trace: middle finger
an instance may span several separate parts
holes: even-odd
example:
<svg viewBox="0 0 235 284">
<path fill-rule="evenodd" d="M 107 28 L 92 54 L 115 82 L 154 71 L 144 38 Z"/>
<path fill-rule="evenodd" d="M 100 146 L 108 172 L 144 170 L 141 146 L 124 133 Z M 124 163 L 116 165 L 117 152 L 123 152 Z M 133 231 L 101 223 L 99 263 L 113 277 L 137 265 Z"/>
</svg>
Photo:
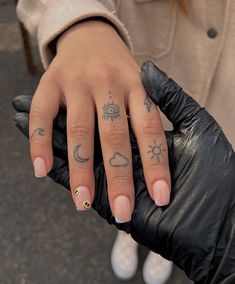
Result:
<svg viewBox="0 0 235 284">
<path fill-rule="evenodd" d="M 124 97 L 124 92 L 119 89 L 111 89 L 105 88 L 99 90 L 99 93 L 95 95 L 101 144 L 105 169 L 108 183 L 108 195 L 111 209 L 115 218 L 118 223 L 122 223 L 130 221 L 132 212 L 134 207 L 134 190 L 132 168 L 131 147 L 130 143 L 128 126 L 125 108 Z"/>
</svg>

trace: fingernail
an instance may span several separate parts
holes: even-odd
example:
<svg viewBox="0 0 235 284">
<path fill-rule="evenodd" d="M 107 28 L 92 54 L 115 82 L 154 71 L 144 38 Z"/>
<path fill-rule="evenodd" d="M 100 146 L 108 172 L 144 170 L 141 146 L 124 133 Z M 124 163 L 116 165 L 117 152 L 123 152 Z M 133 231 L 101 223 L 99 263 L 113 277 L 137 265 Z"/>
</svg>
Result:
<svg viewBox="0 0 235 284">
<path fill-rule="evenodd" d="M 75 197 L 75 202 L 77 210 L 81 211 L 88 210 L 91 206 L 91 199 L 90 192 L 88 188 L 84 186 L 78 186 L 80 187 L 76 188 L 74 193 Z"/>
<path fill-rule="evenodd" d="M 121 195 L 114 199 L 114 213 L 115 219 L 117 223 L 122 223 L 129 222 L 131 219 L 131 213 L 132 215 L 131 208 L 131 203 L 129 198 L 125 196 Z"/>
<path fill-rule="evenodd" d="M 153 188 L 153 194 L 155 202 L 157 206 L 164 206 L 169 204 L 170 198 L 170 192 L 168 184 L 163 180 L 159 180 L 155 182 L 154 181 Z"/>
<path fill-rule="evenodd" d="M 35 176 L 39 178 L 41 177 L 45 177 L 47 175 L 47 171 L 46 164 L 44 159 L 40 157 L 37 157 L 35 158 L 33 163 L 34 167 Z"/>
</svg>

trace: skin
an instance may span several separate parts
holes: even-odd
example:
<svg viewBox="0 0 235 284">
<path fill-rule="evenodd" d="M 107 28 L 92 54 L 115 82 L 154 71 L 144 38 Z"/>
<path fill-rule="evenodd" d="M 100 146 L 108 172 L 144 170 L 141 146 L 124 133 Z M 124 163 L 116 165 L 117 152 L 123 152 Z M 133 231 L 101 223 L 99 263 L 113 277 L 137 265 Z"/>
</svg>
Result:
<svg viewBox="0 0 235 284">
<path fill-rule="evenodd" d="M 69 165 L 71 190 L 74 201 L 76 202 L 75 190 L 81 186 L 88 187 L 92 203 L 94 196 L 93 157 L 94 141 L 94 120 L 97 113 L 101 143 L 108 183 L 108 189 L 109 201 L 114 215 L 114 199 L 120 195 L 128 197 L 131 203 L 131 213 L 134 206 L 134 189 L 132 177 L 132 167 L 131 150 L 128 130 L 127 115 L 129 115 L 132 127 L 136 135 L 143 165 L 145 177 L 150 195 L 153 199 L 153 183 L 158 180 L 165 180 L 171 188 L 166 141 L 159 113 L 146 94 L 140 80 L 140 69 L 124 43 L 114 28 L 105 22 L 91 20 L 75 25 L 61 35 L 57 43 L 57 53 L 49 68 L 41 78 L 32 103 L 30 114 L 30 146 L 32 161 L 39 157 L 43 159 L 45 163 L 46 172 L 50 171 L 53 161 L 51 140 L 53 120 L 61 106 L 67 107 L 67 130 Z M 166 151 L 155 158 L 151 158 L 150 145 L 154 146 L 155 144 L 160 145 Z M 35 131 L 42 128 L 44 131 Z"/>
</svg>

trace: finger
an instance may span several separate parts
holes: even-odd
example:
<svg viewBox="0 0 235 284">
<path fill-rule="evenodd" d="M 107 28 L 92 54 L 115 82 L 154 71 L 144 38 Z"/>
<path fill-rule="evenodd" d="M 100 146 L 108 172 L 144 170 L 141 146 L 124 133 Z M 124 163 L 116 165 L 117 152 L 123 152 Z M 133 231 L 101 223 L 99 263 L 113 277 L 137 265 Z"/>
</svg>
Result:
<svg viewBox="0 0 235 284">
<path fill-rule="evenodd" d="M 108 193 L 111 209 L 118 223 L 123 223 L 131 220 L 131 216 L 134 206 L 134 191 L 132 165 L 131 150 L 129 137 L 128 126 L 124 102 L 124 96 L 120 96 L 125 92 L 118 90 L 112 90 L 112 92 L 107 89 L 100 89 L 98 93 L 94 96 L 95 98 L 97 109 L 99 130 L 105 170 L 107 176 L 108 188 Z M 106 92 L 107 96 L 100 96 L 100 94 L 104 94 Z"/>
<path fill-rule="evenodd" d="M 15 117 L 13 119 L 17 128 L 28 138 L 29 138 L 29 114 L 27 113 L 16 113 Z"/>
<path fill-rule="evenodd" d="M 94 181 L 93 166 L 94 144 L 94 105 L 91 97 L 87 91 L 80 88 L 79 92 L 79 96 L 72 91 L 67 98 L 67 130 L 68 152 L 71 190 L 73 199 L 75 203 L 77 210 L 82 211 L 89 209 L 94 197 Z"/>
<path fill-rule="evenodd" d="M 24 95 L 19 95 L 21 96 L 17 96 L 12 100 L 12 104 L 15 110 L 21 113 L 21 112 L 28 113 L 30 112 L 30 109 L 33 97 L 32 96 Z M 61 108 L 58 113 L 54 121 L 53 126 L 54 129 L 58 129 L 60 131 L 64 133 L 66 133 L 66 110 Z"/>
<path fill-rule="evenodd" d="M 33 96 L 32 98 L 32 96 L 24 95 L 19 95 L 14 98 L 13 97 L 12 104 L 16 111 L 21 112 L 28 112 L 29 114 L 30 110 L 31 104 Z"/>
<path fill-rule="evenodd" d="M 170 193 L 171 181 L 168 160 L 168 156 L 167 143 L 159 113 L 157 109 L 145 92 L 143 86 L 141 85 L 132 89 L 129 95 L 129 102 L 128 102 L 131 124 L 135 134 L 139 148 L 146 182 L 150 196 L 155 202 L 157 206 L 164 206 L 168 204 L 170 200 Z"/>
<path fill-rule="evenodd" d="M 52 146 L 52 130 L 53 120 L 58 112 L 59 106 L 59 92 L 58 88 L 51 83 L 42 78 L 39 85 L 33 98 L 30 112 L 29 129 L 30 149 L 31 153 L 31 157 L 33 162 L 35 174 L 36 177 L 41 177 L 45 176 L 50 170 L 52 166 L 53 159 Z"/>
<path fill-rule="evenodd" d="M 55 129 L 53 129 L 52 138 L 53 154 L 65 160 L 67 160 L 67 139 L 65 134 Z M 17 113 L 13 119 L 17 128 L 27 137 L 29 137 L 29 114 L 27 113 L 22 113 L 24 112 L 20 113 Z"/>
<path fill-rule="evenodd" d="M 173 124 L 175 129 L 176 128 L 180 127 L 182 123 L 187 122 L 187 120 L 191 118 L 198 113 L 201 109 L 200 105 L 183 91 L 181 87 L 178 85 L 163 72 L 150 61 L 146 61 L 142 66 L 141 71 L 141 76 L 142 82 L 148 94 L 152 99 L 159 107 L 162 111 Z"/>
</svg>

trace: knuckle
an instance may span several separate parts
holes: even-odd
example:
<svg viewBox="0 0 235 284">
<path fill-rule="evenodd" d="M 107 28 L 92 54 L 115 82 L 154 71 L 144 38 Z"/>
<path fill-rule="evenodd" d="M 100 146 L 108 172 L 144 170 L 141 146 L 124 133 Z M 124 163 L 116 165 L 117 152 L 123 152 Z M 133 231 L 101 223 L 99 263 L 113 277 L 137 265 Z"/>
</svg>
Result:
<svg viewBox="0 0 235 284">
<path fill-rule="evenodd" d="M 134 93 L 138 93 L 143 92 L 144 89 L 143 88 L 142 82 L 139 80 L 139 78 L 134 77 L 133 79 L 132 88 L 132 92 Z"/>
<path fill-rule="evenodd" d="M 44 87 L 44 86 L 46 87 L 54 81 L 56 80 L 54 79 L 58 76 L 56 76 L 56 72 L 52 72 L 48 71 L 44 73 L 40 79 L 40 80 L 39 84 Z"/>
<path fill-rule="evenodd" d="M 95 66 L 97 67 L 92 71 L 92 77 L 96 79 L 95 80 L 94 82 L 102 82 L 106 84 L 110 84 L 114 82 L 119 78 L 120 74 L 119 70 L 115 67 L 110 65 L 110 64 L 101 63 L 97 63 Z"/>
<path fill-rule="evenodd" d="M 68 71 L 68 72 L 64 77 L 65 84 L 69 86 L 70 84 L 70 88 L 72 88 L 76 85 L 78 84 L 79 78 L 80 77 L 79 74 L 78 74 L 74 72 Z"/>
<path fill-rule="evenodd" d="M 123 142 L 127 140 L 128 133 L 126 133 L 126 131 L 124 129 L 115 127 L 108 127 L 110 128 L 106 128 L 103 132 L 103 136 L 104 142 L 108 144 L 109 145 L 116 145 L 123 144 Z"/>
<path fill-rule="evenodd" d="M 34 149 L 35 150 L 41 149 L 39 150 L 47 149 L 50 144 L 50 139 L 47 135 L 42 137 L 38 136 L 34 136 L 30 137 L 30 142 L 32 147 L 33 145 Z"/>
<path fill-rule="evenodd" d="M 75 189 L 74 190 L 80 185 L 86 185 L 92 189 L 94 182 L 94 178 L 91 170 L 87 169 L 87 167 L 77 167 L 77 164 L 76 166 L 72 166 L 70 169 L 70 182 L 71 188 Z"/>
<path fill-rule="evenodd" d="M 148 174 L 149 173 L 154 173 L 154 174 L 158 172 L 159 170 L 159 165 L 155 163 L 150 163 L 147 167 Z"/>
<path fill-rule="evenodd" d="M 41 119 L 43 116 L 44 118 L 45 113 L 43 109 L 38 105 L 34 103 L 34 105 L 33 103 L 30 111 L 30 120 L 34 120 Z"/>
<path fill-rule="evenodd" d="M 145 95 L 145 90 L 141 81 L 140 80 L 139 74 L 135 75 L 137 74 L 132 74 L 129 81 L 130 83 L 130 91 L 129 93 L 130 95 L 135 97 L 137 95 L 143 95 L 143 92 Z"/>
<path fill-rule="evenodd" d="M 71 124 L 70 124 L 68 128 L 68 132 L 69 136 L 82 137 L 87 136 L 89 132 L 89 127 L 83 124 L 77 123 L 73 123 Z"/>
<path fill-rule="evenodd" d="M 110 68 L 106 68 L 102 70 L 103 71 L 96 74 L 96 75 L 99 80 L 110 82 L 110 81 L 112 82 L 114 75 L 115 71 Z"/>
<path fill-rule="evenodd" d="M 115 176 L 117 177 L 113 177 L 110 181 L 109 184 L 110 188 L 122 188 L 125 192 L 126 190 L 126 189 L 130 188 L 131 182 L 131 181 L 130 177 L 126 176 Z"/>
<path fill-rule="evenodd" d="M 70 76 L 66 76 L 64 79 L 64 82 L 62 88 L 62 89 L 66 95 L 64 96 L 69 97 L 70 95 L 69 96 L 70 92 L 72 95 L 74 92 L 74 91 L 78 93 L 81 92 L 87 91 L 88 89 L 87 82 L 90 81 L 86 79 L 88 78 L 83 75 L 79 76 L 78 74 L 74 75 L 74 74 Z"/>
<path fill-rule="evenodd" d="M 166 160 L 164 159 L 161 160 L 161 161 L 157 163 L 153 163 L 153 162 L 147 165 L 147 173 L 150 174 L 156 175 L 160 173 L 162 177 L 163 176 L 168 175 L 169 173 L 168 164 Z"/>
<path fill-rule="evenodd" d="M 156 123 L 156 120 L 150 119 L 149 119 L 143 124 L 142 129 L 142 131 L 144 135 L 154 135 L 156 136 L 163 135 L 163 129 L 160 124 Z"/>
<path fill-rule="evenodd" d="M 78 163 L 77 163 L 73 165 L 75 166 L 71 166 L 71 179 L 74 180 L 79 183 L 86 182 L 87 184 L 87 182 L 92 180 L 92 176 L 90 168 L 88 166 L 82 167 L 78 167 Z"/>
</svg>

